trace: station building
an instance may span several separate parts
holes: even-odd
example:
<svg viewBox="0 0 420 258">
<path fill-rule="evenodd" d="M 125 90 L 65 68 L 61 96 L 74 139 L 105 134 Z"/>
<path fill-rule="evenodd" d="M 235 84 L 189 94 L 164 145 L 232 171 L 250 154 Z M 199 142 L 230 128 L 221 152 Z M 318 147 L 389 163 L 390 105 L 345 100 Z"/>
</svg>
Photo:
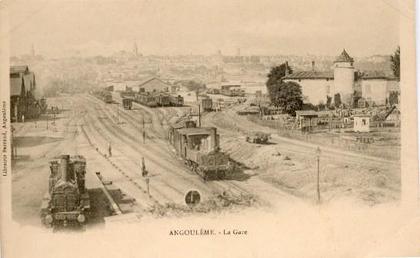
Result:
<svg viewBox="0 0 420 258">
<path fill-rule="evenodd" d="M 312 62 L 312 71 L 298 71 L 291 74 L 287 74 L 283 78 L 284 82 L 292 81 L 297 83 L 302 86 L 302 91 L 305 103 L 309 103 L 315 105 L 322 103 L 326 103 L 328 95 L 334 102 L 334 95 L 340 94 L 341 102 L 352 107 L 353 96 L 360 98 L 370 104 L 381 105 L 386 105 L 390 92 L 399 91 L 399 81 L 394 77 L 386 75 L 384 71 L 359 71 L 354 68 L 354 59 L 344 50 L 335 60 L 331 71 L 316 71 L 314 62 Z"/>
<path fill-rule="evenodd" d="M 36 87 L 35 74 L 29 70 L 29 66 L 23 65 L 25 66 L 10 66 L 10 113 L 11 121 L 21 121 L 23 117 L 30 118 L 36 117 L 38 114 L 37 110 L 33 107 L 36 102 L 35 99 L 35 93 Z"/>
<path fill-rule="evenodd" d="M 172 86 L 156 77 L 151 77 L 141 82 L 138 86 L 139 89 L 141 89 L 141 91 L 150 92 L 169 92 Z"/>
</svg>

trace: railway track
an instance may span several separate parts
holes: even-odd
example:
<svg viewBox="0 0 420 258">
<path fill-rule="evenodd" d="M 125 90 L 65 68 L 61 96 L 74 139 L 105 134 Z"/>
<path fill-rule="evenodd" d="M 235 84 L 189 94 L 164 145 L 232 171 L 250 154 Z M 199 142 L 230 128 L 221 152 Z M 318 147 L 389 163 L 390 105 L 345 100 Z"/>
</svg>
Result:
<svg viewBox="0 0 420 258">
<path fill-rule="evenodd" d="M 203 187 L 207 187 L 211 188 L 210 191 L 216 190 L 216 194 L 217 193 L 229 192 L 239 196 L 242 195 L 254 195 L 248 190 L 234 182 L 230 181 L 207 181 L 205 182 L 193 172 L 186 168 L 184 164 L 181 163 L 177 155 L 170 149 L 170 144 L 166 141 L 161 139 L 156 133 L 152 131 L 152 135 L 157 137 L 153 137 L 152 141 L 158 145 L 148 147 L 148 151 L 152 150 L 162 155 L 163 153 L 167 153 L 171 156 L 165 156 L 167 157 L 160 156 L 160 158 L 165 158 L 165 161 L 173 164 L 174 160 L 178 163 L 183 173 L 176 173 L 183 178 L 185 172 L 198 178 L 199 182 L 205 183 L 203 185 L 199 185 L 194 181 L 188 180 L 195 185 L 199 189 L 203 189 Z M 137 130 L 140 130 L 139 126 L 141 121 L 141 119 L 130 113 L 132 112 L 125 110 L 119 110 L 119 116 L 126 120 L 124 121 L 133 127 Z M 143 117 L 145 112 L 150 116 L 153 111 L 149 110 L 145 107 L 140 108 L 145 111 L 141 114 Z M 111 113 L 116 112 L 114 108 L 106 108 Z M 104 105 L 100 101 L 95 99 L 95 102 L 99 105 Z M 156 122 L 157 115 L 155 115 L 154 123 L 161 124 L 160 122 Z M 125 133 L 128 137 L 132 139 L 132 135 Z M 108 114 L 106 115 L 114 117 L 115 114 L 112 115 Z M 163 127 L 158 131 L 164 131 Z M 137 148 L 140 146 L 136 146 Z M 128 143 L 131 144 L 132 142 Z"/>
<path fill-rule="evenodd" d="M 81 129 L 81 130 L 83 134 L 92 148 L 95 149 L 98 154 L 103 157 L 104 161 L 105 160 L 109 163 L 122 175 L 131 183 L 137 188 L 144 194 L 147 195 L 147 193 L 146 189 L 142 186 L 126 171 L 119 166 L 114 162 L 107 157 L 106 154 L 100 151 L 93 142 L 91 138 L 86 131 L 86 130 L 82 124 Z M 148 196 L 146 197 L 150 198 L 151 202 L 155 204 L 160 204 L 158 200 L 157 200 L 152 196 Z M 152 205 L 146 205 L 144 203 L 140 205 L 145 205 L 146 207 L 150 207 Z"/>
<path fill-rule="evenodd" d="M 143 180 L 139 178 L 139 174 L 132 172 L 140 169 L 134 163 L 134 166 L 128 166 L 127 161 L 117 163 L 114 158 L 110 159 L 110 158 L 105 156 L 107 155 L 99 150 L 104 148 L 99 148 L 93 143 L 94 141 L 92 138 L 93 132 L 101 132 L 102 140 L 98 139 L 95 141 L 97 144 L 102 141 L 108 142 L 108 139 L 103 138 L 103 134 L 107 132 L 107 129 L 103 130 L 101 127 L 97 126 L 92 123 L 88 122 L 87 126 L 91 128 L 92 133 L 90 134 L 85 131 L 87 135 L 92 135 L 90 136 L 90 141 L 95 149 L 99 153 L 115 168 L 130 182 L 138 187 L 144 193 L 147 186 Z M 167 202 L 173 201 L 170 196 L 166 195 L 151 185 L 151 188 L 155 195 L 159 195 L 159 200 L 163 200 Z M 128 155 L 128 153 L 122 152 L 123 156 L 130 157 L 132 161 L 133 159 L 132 155 Z M 93 116 L 90 116 L 88 121 L 95 121 Z M 99 119 L 99 122 L 104 119 Z M 114 150 L 115 153 L 115 147 Z"/>
</svg>

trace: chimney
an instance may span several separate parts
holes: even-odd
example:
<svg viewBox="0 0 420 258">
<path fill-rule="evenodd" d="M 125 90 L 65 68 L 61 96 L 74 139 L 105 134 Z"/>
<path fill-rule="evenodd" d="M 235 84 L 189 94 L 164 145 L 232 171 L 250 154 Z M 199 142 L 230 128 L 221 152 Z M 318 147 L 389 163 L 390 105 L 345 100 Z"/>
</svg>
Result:
<svg viewBox="0 0 420 258">
<path fill-rule="evenodd" d="M 315 61 L 312 61 L 312 71 L 315 71 Z"/>
<path fill-rule="evenodd" d="M 61 180 L 66 181 L 70 180 L 69 179 L 68 170 L 68 165 L 70 156 L 68 155 L 62 155 L 60 161 L 59 169 L 61 176 Z"/>
<path fill-rule="evenodd" d="M 285 76 L 289 75 L 289 70 L 288 61 L 286 61 L 285 64 L 286 68 L 285 66 Z"/>
</svg>

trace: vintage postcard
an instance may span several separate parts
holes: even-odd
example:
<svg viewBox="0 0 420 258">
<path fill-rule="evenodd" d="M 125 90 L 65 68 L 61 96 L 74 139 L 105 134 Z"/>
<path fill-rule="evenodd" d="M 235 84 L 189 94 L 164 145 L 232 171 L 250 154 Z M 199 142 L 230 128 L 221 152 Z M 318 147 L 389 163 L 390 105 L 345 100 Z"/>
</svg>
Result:
<svg viewBox="0 0 420 258">
<path fill-rule="evenodd" d="M 2 116 L 1 237 L 1 256 L 6 258 L 35 257 L 359 257 L 420 256 L 420 221 L 418 205 L 419 190 L 415 38 L 415 0 L 342 1 L 338 0 L 298 1 L 273 0 L 183 1 L 161 0 L 2 0 L 0 5 L 0 83 Z"/>
</svg>

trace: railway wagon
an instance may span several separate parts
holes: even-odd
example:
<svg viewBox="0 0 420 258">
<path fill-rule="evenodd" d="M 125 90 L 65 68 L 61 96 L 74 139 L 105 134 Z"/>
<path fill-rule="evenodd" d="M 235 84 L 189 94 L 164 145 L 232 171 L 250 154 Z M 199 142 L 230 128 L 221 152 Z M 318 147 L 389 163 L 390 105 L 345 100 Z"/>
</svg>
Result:
<svg viewBox="0 0 420 258">
<path fill-rule="evenodd" d="M 103 91 L 102 94 L 102 100 L 106 103 L 113 103 L 112 93 L 107 91 Z"/>
<path fill-rule="evenodd" d="M 201 104 L 203 111 L 207 112 L 211 112 L 213 109 L 213 102 L 211 98 L 204 98 L 201 100 Z"/>
<path fill-rule="evenodd" d="M 134 101 L 130 98 L 123 98 L 122 101 L 123 108 L 126 109 L 131 110 L 132 108 L 132 101 Z"/>
<path fill-rule="evenodd" d="M 143 92 L 138 92 L 140 93 L 136 93 L 135 96 L 134 101 L 140 104 L 150 107 L 155 107 L 158 105 L 156 100 L 155 96 L 149 93 Z"/>
<path fill-rule="evenodd" d="M 100 99 L 106 103 L 113 103 L 112 92 L 106 89 L 102 89 L 93 92 L 93 95 Z"/>
<path fill-rule="evenodd" d="M 184 105 L 184 98 L 182 96 L 178 95 L 177 96 L 175 95 L 170 95 L 170 105 L 173 106 L 177 106 L 179 107 Z"/>
<path fill-rule="evenodd" d="M 249 132 L 246 137 L 246 141 L 252 143 L 263 144 L 267 144 L 270 138 L 270 134 L 262 132 Z"/>
<path fill-rule="evenodd" d="M 86 221 L 86 214 L 90 208 L 90 201 L 88 192 L 85 185 L 86 161 L 84 157 L 79 155 L 75 156 L 66 155 L 62 155 L 58 158 L 50 161 L 50 167 L 49 186 L 48 191 L 42 200 L 41 211 L 41 219 L 44 224 L 48 226 L 57 226 L 61 225 L 65 226 L 70 225 L 83 225 Z"/>
<path fill-rule="evenodd" d="M 202 177 L 205 181 L 210 180 L 217 180 L 224 179 L 226 175 L 233 171 L 233 165 L 231 164 L 229 156 L 220 151 L 219 142 L 219 136 L 215 127 L 196 127 L 195 121 L 184 121 L 184 122 L 176 124 L 170 127 L 168 135 L 169 142 L 175 149 L 177 153 L 184 161 L 187 166 L 193 171 Z"/>
<path fill-rule="evenodd" d="M 241 86 L 239 85 L 222 85 L 221 88 L 221 94 L 227 96 L 234 97 L 238 96 L 239 97 L 244 97 L 245 95 L 245 91 L 239 87 Z"/>
<path fill-rule="evenodd" d="M 157 106 L 163 107 L 164 106 L 170 106 L 171 102 L 170 101 L 170 95 L 163 93 L 156 93 L 158 94 L 154 94 L 156 100 Z"/>
<path fill-rule="evenodd" d="M 125 90 L 120 92 L 120 97 L 123 98 L 133 98 L 135 97 L 135 93 L 132 89 L 131 87 L 126 87 L 126 89 Z"/>
</svg>

